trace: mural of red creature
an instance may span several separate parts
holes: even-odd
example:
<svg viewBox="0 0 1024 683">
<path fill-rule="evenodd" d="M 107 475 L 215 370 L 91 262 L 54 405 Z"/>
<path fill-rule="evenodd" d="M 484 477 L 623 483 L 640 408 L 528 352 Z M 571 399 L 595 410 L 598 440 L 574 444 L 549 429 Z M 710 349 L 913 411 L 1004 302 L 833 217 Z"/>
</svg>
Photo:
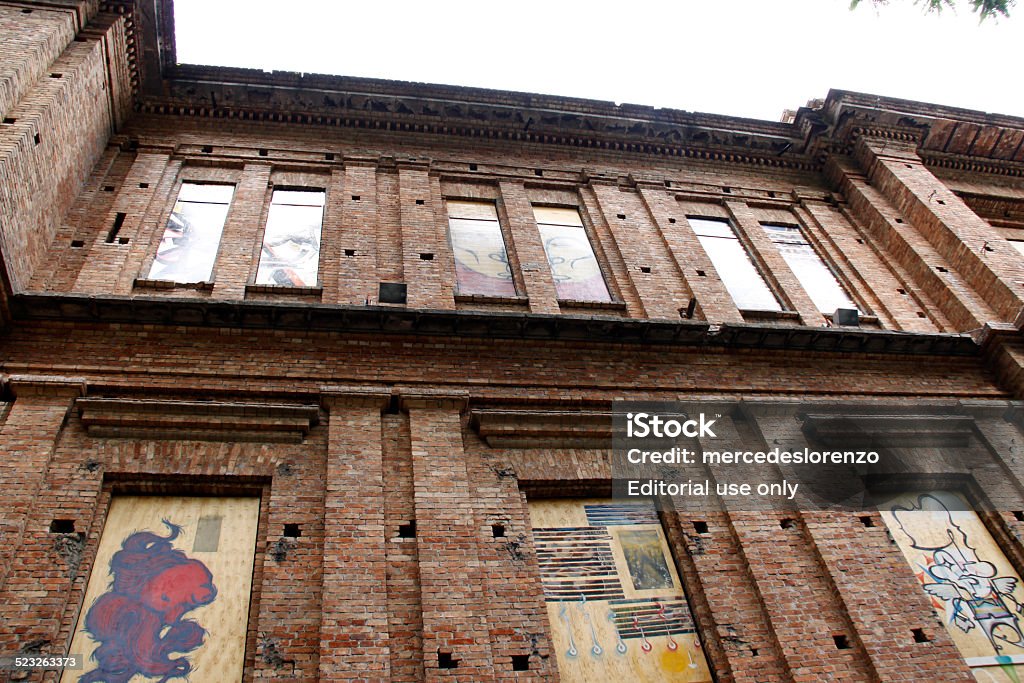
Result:
<svg viewBox="0 0 1024 683">
<path fill-rule="evenodd" d="M 110 589 L 96 600 L 85 616 L 85 629 L 94 640 L 101 643 L 92 656 L 99 667 L 81 676 L 80 683 L 126 683 L 136 675 L 154 678 L 161 682 L 187 677 L 193 668 L 185 656 L 171 657 L 172 653 L 189 653 L 204 642 L 206 632 L 197 622 L 181 618 L 190 611 L 213 602 L 217 594 L 211 573 L 203 563 L 174 548 L 172 542 L 181 533 L 181 528 L 165 519 L 163 523 L 171 531 L 166 538 L 145 530 L 128 535 L 110 561 L 110 571 L 113 577 Z"/>
</svg>

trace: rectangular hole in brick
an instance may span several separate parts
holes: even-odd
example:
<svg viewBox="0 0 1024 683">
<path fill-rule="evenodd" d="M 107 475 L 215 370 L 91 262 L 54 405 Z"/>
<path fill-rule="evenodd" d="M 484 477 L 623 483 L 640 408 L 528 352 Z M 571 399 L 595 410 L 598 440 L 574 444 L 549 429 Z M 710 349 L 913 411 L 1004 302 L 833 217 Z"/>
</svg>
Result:
<svg viewBox="0 0 1024 683">
<path fill-rule="evenodd" d="M 118 243 L 124 245 L 129 244 L 130 240 L 130 238 L 124 237 L 119 237 L 118 239 Z"/>
<path fill-rule="evenodd" d="M 453 654 L 454 653 L 438 651 L 438 668 L 443 669 L 454 669 L 458 667 L 458 660 L 454 659 Z"/>
<path fill-rule="evenodd" d="M 357 255 L 356 254 L 356 250 L 354 249 L 345 249 L 344 251 L 344 255 L 349 257 Z"/>
<path fill-rule="evenodd" d="M 266 156 L 268 155 L 268 151 L 265 149 L 259 149 L 258 152 L 259 156 Z"/>
<path fill-rule="evenodd" d="M 948 271 L 949 270 L 944 267 L 938 266 L 940 267 L 936 267 L 936 269 L 938 272 L 947 273 Z"/>
<path fill-rule="evenodd" d="M 922 318 L 926 318 L 926 314 L 922 311 L 917 311 L 917 317 Z"/>
<path fill-rule="evenodd" d="M 905 164 L 905 167 L 909 169 L 913 168 L 914 167 L 910 164 Z"/>
<path fill-rule="evenodd" d="M 945 205 L 945 201 L 940 199 L 941 200 L 937 200 L 937 203 L 941 205 Z"/>
<path fill-rule="evenodd" d="M 914 642 L 919 643 L 925 643 L 930 642 L 931 639 L 929 638 L 922 628 L 913 628 L 912 631 Z"/>
<path fill-rule="evenodd" d="M 670 224 L 674 224 L 677 222 L 675 218 L 669 218 L 668 221 Z"/>
<path fill-rule="evenodd" d="M 651 267 L 649 266 L 641 266 L 639 270 L 643 273 L 651 273 L 652 271 Z"/>
<path fill-rule="evenodd" d="M 212 146 L 203 146 L 201 149 L 202 153 L 212 153 L 213 149 Z"/>
<path fill-rule="evenodd" d="M 86 38 L 82 36 L 76 36 L 74 40 L 76 42 L 87 42 Z"/>
<path fill-rule="evenodd" d="M 708 525 L 706 521 L 694 521 L 692 522 L 695 532 L 699 534 L 705 534 L 709 533 L 709 529 Z"/>
<path fill-rule="evenodd" d="M 750 650 L 752 658 L 753 657 L 758 657 L 759 655 L 759 650 L 756 648 L 751 648 Z"/>
<path fill-rule="evenodd" d="M 469 169 L 470 171 L 474 171 L 478 170 L 478 165 L 476 164 L 469 164 Z"/>
<path fill-rule="evenodd" d="M 722 187 L 722 192 L 727 194 L 731 194 L 732 192 L 732 188 L 728 187 Z"/>
<path fill-rule="evenodd" d="M 434 259 L 434 254 L 432 253 L 420 253 L 419 256 L 421 260 L 425 260 L 429 261 Z"/>
<path fill-rule="evenodd" d="M 398 538 L 416 538 L 416 524 L 415 520 L 412 520 L 406 524 L 399 525 L 398 530 Z"/>
<path fill-rule="evenodd" d="M 361 196 L 359 195 L 352 195 L 351 198 L 352 201 L 361 201 Z"/>
<path fill-rule="evenodd" d="M 425 200 L 421 199 L 416 199 L 418 200 L 415 200 L 416 205 L 423 205 L 425 204 Z"/>
<path fill-rule="evenodd" d="M 782 518 L 779 522 L 780 528 L 785 529 L 793 529 L 796 524 L 794 518 Z"/>
<path fill-rule="evenodd" d="M 529 671 L 529 664 L 530 654 L 523 654 L 521 655 L 511 655 L 512 663 L 512 671 Z"/>
<path fill-rule="evenodd" d="M 139 186 L 140 189 L 145 189 L 149 188 L 149 183 L 144 182 L 140 182 L 138 186 Z"/>
<path fill-rule="evenodd" d="M 334 153 L 326 153 L 325 156 L 325 160 L 330 161 L 334 161 L 335 157 Z"/>
<path fill-rule="evenodd" d="M 52 73 L 48 75 L 50 76 L 49 77 L 54 79 L 58 79 L 62 78 L 62 74 L 60 73 Z"/>
<path fill-rule="evenodd" d="M 103 187 L 103 191 L 106 192 L 114 192 L 116 187 L 108 185 Z"/>
<path fill-rule="evenodd" d="M 706 277 L 706 272 L 703 270 L 697 270 L 696 272 L 699 277 Z"/>
<path fill-rule="evenodd" d="M 905 221 L 901 218 L 896 218 L 895 221 L 898 224 L 903 224 L 904 222 Z"/>
<path fill-rule="evenodd" d="M 75 527 L 74 520 L 68 519 L 55 519 L 51 521 L 49 528 L 50 533 L 66 534 L 75 533 Z"/>
<path fill-rule="evenodd" d="M 83 248 L 85 244 L 83 240 L 72 240 L 71 243 L 71 247 L 74 248 Z"/>
<path fill-rule="evenodd" d="M 1017 521 L 1024 521 L 1024 511 L 1013 511 L 1012 513 L 1014 517 Z"/>
<path fill-rule="evenodd" d="M 284 525 L 283 536 L 289 538 L 301 538 L 301 530 L 299 524 L 292 523 L 288 523 Z"/>
<path fill-rule="evenodd" d="M 907 294 L 906 290 L 902 288 L 898 288 L 897 291 L 900 294 L 905 296 Z"/>
<path fill-rule="evenodd" d="M 847 636 L 842 634 L 832 635 L 834 642 L 837 649 L 851 649 L 851 645 Z"/>
<path fill-rule="evenodd" d="M 617 216 L 618 219 L 623 220 L 627 217 L 625 216 L 627 215 L 621 213 L 617 214 Z"/>
<path fill-rule="evenodd" d="M 121 212 L 115 213 L 115 218 L 112 226 L 106 238 L 106 243 L 113 243 L 117 236 L 126 218 L 126 214 Z"/>
<path fill-rule="evenodd" d="M 856 240 L 858 244 L 865 244 L 865 241 L 861 238 L 859 238 Z"/>
<path fill-rule="evenodd" d="M 537 177 L 543 176 L 543 170 L 539 169 L 535 169 L 534 174 L 535 172 L 535 176 L 539 176 Z"/>
<path fill-rule="evenodd" d="M 36 133 L 33 137 L 35 145 L 39 145 L 41 142 L 41 138 L 39 133 Z"/>
<path fill-rule="evenodd" d="M 772 191 L 768 191 L 767 194 L 769 198 L 776 198 L 776 193 Z"/>
<path fill-rule="evenodd" d="M 16 123 L 17 119 L 8 117 L 3 118 L 3 123 L 9 125 Z"/>
<path fill-rule="evenodd" d="M 873 517 L 868 515 L 858 517 L 864 527 L 873 527 L 875 526 Z"/>
<path fill-rule="evenodd" d="M 491 526 L 492 532 L 492 536 L 495 538 L 500 538 L 505 537 L 505 526 L 502 524 L 494 524 Z"/>
</svg>

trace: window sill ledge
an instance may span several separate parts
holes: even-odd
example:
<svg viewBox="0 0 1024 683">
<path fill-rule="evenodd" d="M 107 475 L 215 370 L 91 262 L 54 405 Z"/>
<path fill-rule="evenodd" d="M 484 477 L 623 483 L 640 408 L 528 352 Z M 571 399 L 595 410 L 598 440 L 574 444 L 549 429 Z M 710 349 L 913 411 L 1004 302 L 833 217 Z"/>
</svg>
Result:
<svg viewBox="0 0 1024 683">
<path fill-rule="evenodd" d="M 625 312 L 627 308 L 625 301 L 593 301 L 577 300 L 559 299 L 558 304 L 560 309 L 582 309 L 601 310 L 618 311 Z"/>
<path fill-rule="evenodd" d="M 455 294 L 454 299 L 456 303 L 478 304 L 484 304 L 521 305 L 525 306 L 529 304 L 529 298 L 526 296 L 508 296 L 492 295 L 470 294 Z"/>
<path fill-rule="evenodd" d="M 181 289 L 186 289 L 202 291 L 212 291 L 214 286 L 214 281 L 192 282 L 179 282 L 171 280 L 167 280 L 136 278 L 133 284 L 134 288 L 143 289 L 168 290 Z"/>
<path fill-rule="evenodd" d="M 297 296 L 304 296 L 313 295 L 318 296 L 322 295 L 323 290 L 322 286 L 299 286 L 279 285 L 257 284 L 247 284 L 245 288 L 245 294 L 267 294 Z"/>
<path fill-rule="evenodd" d="M 801 320 L 800 314 L 796 311 L 777 311 L 767 310 L 741 309 L 740 312 L 745 321 L 770 320 L 800 322 Z"/>
</svg>

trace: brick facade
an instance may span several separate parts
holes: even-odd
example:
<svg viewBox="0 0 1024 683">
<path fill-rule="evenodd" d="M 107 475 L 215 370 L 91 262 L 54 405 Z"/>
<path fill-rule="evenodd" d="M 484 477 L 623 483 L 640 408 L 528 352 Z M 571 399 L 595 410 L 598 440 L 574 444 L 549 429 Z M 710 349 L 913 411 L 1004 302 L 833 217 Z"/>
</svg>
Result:
<svg viewBox="0 0 1024 683">
<path fill-rule="evenodd" d="M 1009 240 L 1024 239 L 1024 120 L 838 91 L 784 124 L 506 92 L 174 65 L 169 2 L 0 2 L 0 233 L 0 450 L 0 654 L 65 654 L 78 621 L 113 495 L 261 496 L 242 680 L 558 680 L 529 510 L 533 498 L 608 496 L 611 476 L 607 418 L 614 400 L 742 401 L 745 408 L 721 421 L 745 445 L 804 438 L 788 404 L 842 402 L 855 414 L 893 406 L 969 421 L 980 447 L 943 455 L 970 486 L 1000 503 L 981 517 L 1011 564 L 1024 572 L 1024 516 L 1000 487 L 1021 487 L 1019 401 L 1024 399 L 1024 258 Z M 973 677 L 876 511 L 761 513 L 723 511 L 663 513 L 661 519 L 714 681 L 973 681 Z M 232 184 L 234 191 L 209 282 L 179 283 L 147 277 L 183 181 Z M 254 284 L 273 187 L 325 189 L 317 286 L 296 288 Z M 482 200 L 495 204 L 517 295 L 497 297 L 458 291 L 445 200 Z M 577 208 L 612 301 L 559 299 L 533 212 L 534 205 Z M 783 311 L 739 310 L 686 216 L 728 219 Z M 796 224 L 861 310 L 858 327 L 840 327 L 818 308 L 760 223 Z M 380 302 L 381 282 L 406 285 L 406 303 Z M 14 680 L 60 680 L 53 670 L 0 673 Z"/>
</svg>

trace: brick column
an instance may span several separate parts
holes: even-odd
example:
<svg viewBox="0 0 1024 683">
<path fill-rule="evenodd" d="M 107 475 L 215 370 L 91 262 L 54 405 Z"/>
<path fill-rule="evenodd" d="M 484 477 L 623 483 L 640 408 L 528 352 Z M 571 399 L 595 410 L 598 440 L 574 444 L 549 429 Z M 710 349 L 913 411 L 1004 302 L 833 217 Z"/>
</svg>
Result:
<svg viewBox="0 0 1024 683">
<path fill-rule="evenodd" d="M 1018 253 L 984 220 L 975 214 L 964 202 L 925 167 L 914 146 L 908 143 L 863 137 L 856 142 L 855 157 L 873 186 L 899 210 L 928 242 L 952 267 L 945 273 L 939 271 L 939 278 L 945 287 L 953 289 L 969 286 L 991 310 L 984 313 L 1005 322 L 1012 321 L 1024 305 L 1024 266 Z M 989 322 L 993 318 L 985 317 L 978 322 Z"/>
<path fill-rule="evenodd" d="M 340 264 L 338 275 L 334 276 L 337 290 L 329 295 L 327 273 L 324 273 L 324 303 L 354 304 L 361 305 L 368 301 L 376 302 L 379 285 L 377 243 L 376 239 L 378 218 L 377 183 L 377 165 L 375 160 L 351 159 L 345 158 L 344 185 L 340 197 L 331 197 L 330 203 L 342 206 L 338 257 Z"/>
<path fill-rule="evenodd" d="M 55 376 L 14 375 L 9 378 L 9 386 L 17 398 L 0 430 L 0 449 L 4 454 L 4 462 L 0 472 L 0 591 L 4 588 L 13 560 L 21 544 L 27 518 L 40 489 L 44 484 L 50 457 L 69 411 L 76 398 L 84 394 L 85 384 L 84 379 Z"/>
<path fill-rule="evenodd" d="M 776 570 L 777 576 L 801 576 L 799 566 L 801 555 L 816 576 L 771 588 L 777 594 L 789 592 L 795 587 L 808 596 L 820 596 L 814 616 L 806 616 L 799 627 L 808 630 L 825 626 L 825 616 L 832 613 L 839 619 L 833 628 L 841 628 L 846 621 L 852 629 L 843 631 L 854 648 L 840 651 L 830 647 L 828 631 L 815 634 L 820 657 L 831 653 L 831 661 L 859 650 L 878 680 L 911 683 L 920 680 L 920 671 L 928 671 L 932 680 L 968 682 L 974 680 L 945 629 L 937 625 L 928 596 L 915 579 L 899 549 L 891 540 L 884 523 L 877 511 L 847 512 L 827 511 L 802 511 L 789 530 L 782 529 L 770 519 L 760 524 L 778 539 L 775 550 L 761 549 L 781 557 L 793 554 L 783 570 Z M 750 408 L 761 437 L 768 444 L 785 444 L 787 448 L 812 448 L 801 431 L 801 424 L 792 418 L 792 409 Z M 932 639 L 926 643 L 916 643 L 912 631 L 916 628 L 923 628 Z M 801 540 L 800 552 L 780 539 L 795 537 Z M 802 639 L 779 632 L 782 643 L 799 643 Z M 849 469 L 837 467 L 835 477 L 849 476 Z M 866 526 L 860 519 L 868 512 L 874 526 Z M 809 648 L 813 638 L 805 636 L 803 643 Z"/>
<path fill-rule="evenodd" d="M 220 299 L 243 299 L 246 284 L 254 267 L 254 257 L 261 245 L 257 245 L 257 235 L 261 234 L 263 209 L 269 197 L 268 188 L 272 166 L 265 164 L 246 164 L 233 195 L 231 205 L 224 227 L 212 276 L 214 283 L 213 297 Z"/>
<path fill-rule="evenodd" d="M 323 404 L 329 412 L 326 478 L 322 607 L 319 670 L 321 680 L 376 681 L 389 679 L 390 662 L 387 594 L 386 590 L 387 572 L 384 517 L 381 412 L 390 398 L 386 391 L 326 386 L 321 392 Z"/>
<path fill-rule="evenodd" d="M 133 257 L 139 249 L 138 235 L 153 233 L 153 224 L 160 224 L 158 232 L 163 233 L 163 224 L 161 220 L 167 192 L 174 181 L 174 173 L 166 174 L 171 157 L 164 153 L 140 153 L 136 156 L 108 211 L 102 214 L 85 216 L 83 222 L 93 228 L 92 244 L 87 243 L 88 255 L 74 286 L 75 293 L 108 293 L 129 294 L 141 260 Z M 108 242 L 118 214 L 124 214 L 124 219 L 112 240 Z M 116 283 L 111 287 L 111 274 L 116 274 Z M 176 162 L 172 170 L 179 168 Z"/>
<path fill-rule="evenodd" d="M 966 286 L 952 270 L 953 266 L 935 248 L 904 216 L 904 212 L 890 201 L 850 159 L 832 156 L 827 163 L 827 171 L 849 204 L 853 215 L 866 227 L 870 237 L 884 248 L 884 253 L 894 271 L 927 295 L 920 310 L 946 331 L 966 331 L 982 327 L 985 321 L 995 319 L 995 314 L 976 293 Z M 934 309 L 941 311 L 942 319 L 931 315 Z M 941 325 L 948 318 L 948 326 Z M 950 272 L 941 273 L 940 267 Z M 950 286 L 954 282 L 958 282 L 958 286 Z"/>
<path fill-rule="evenodd" d="M 628 303 L 635 297 L 640 301 L 642 311 L 629 311 L 629 317 L 643 317 L 676 321 L 680 319 L 679 309 L 688 305 L 688 291 L 685 297 L 679 286 L 680 273 L 674 268 L 667 268 L 663 254 L 664 246 L 641 203 L 638 193 L 621 191 L 616 184 L 591 180 L 590 188 L 597 200 L 597 208 L 607 225 L 613 239 L 608 248 L 619 250 L 628 278 L 621 283 L 623 291 L 627 286 L 635 292 L 631 298 L 626 291 L 621 292 Z"/>
<path fill-rule="evenodd" d="M 559 309 L 555 287 L 548 262 L 533 213 L 531 205 L 523 184 L 516 182 L 502 182 L 500 186 L 502 203 L 508 216 L 511 242 L 508 246 L 509 250 L 514 251 L 520 264 L 524 286 L 531 313 L 558 313 Z"/>
<path fill-rule="evenodd" d="M 739 548 L 769 625 L 769 631 L 793 680 L 807 682 L 833 679 L 835 672 L 842 671 L 841 681 L 877 681 L 872 668 L 873 662 L 865 657 L 840 599 L 836 597 L 831 577 L 816 554 L 808 531 L 796 510 L 755 510 L 748 499 L 723 500 L 729 511 L 724 514 L 728 531 Z M 748 425 L 727 415 L 716 420 L 716 440 L 701 445 L 715 451 L 724 443 L 741 444 L 752 449 L 763 448 Z M 775 482 L 778 475 L 769 465 L 720 465 L 709 468 L 718 483 Z M 849 648 L 839 650 L 833 636 L 848 638 Z M 733 659 L 734 666 L 748 663 Z"/>
<path fill-rule="evenodd" d="M 442 257 L 449 250 L 444 233 L 440 234 L 434 212 L 441 209 L 435 206 L 427 164 L 408 162 L 400 162 L 399 167 L 399 194 L 402 236 L 403 269 L 408 290 L 408 304 L 409 308 L 454 309 L 454 272 L 448 273 L 443 265 L 450 260 Z"/>
<path fill-rule="evenodd" d="M 423 649 L 426 680 L 489 681 L 494 675 L 493 655 L 485 613 L 487 596 L 478 545 L 477 497 L 467 464 L 462 439 L 461 411 L 466 407 L 466 395 L 439 394 L 403 395 L 403 408 L 409 412 L 414 482 L 414 497 L 417 547 L 420 566 L 423 615 Z"/>
</svg>

